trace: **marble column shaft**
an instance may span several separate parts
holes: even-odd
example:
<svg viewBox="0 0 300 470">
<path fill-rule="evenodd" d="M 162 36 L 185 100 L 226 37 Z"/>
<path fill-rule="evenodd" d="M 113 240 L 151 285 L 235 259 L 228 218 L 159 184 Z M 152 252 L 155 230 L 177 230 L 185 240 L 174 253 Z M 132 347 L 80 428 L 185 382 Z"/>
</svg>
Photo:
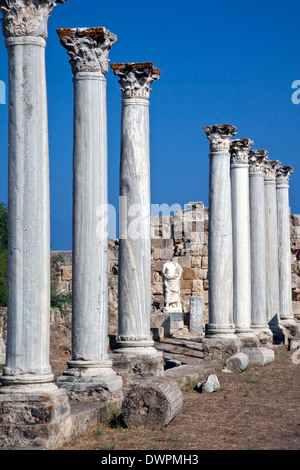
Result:
<svg viewBox="0 0 300 470">
<path fill-rule="evenodd" d="M 278 254 L 278 239 L 277 206 L 276 183 L 276 171 L 280 166 L 280 162 L 276 160 L 268 160 L 265 165 L 265 209 L 266 231 L 266 298 L 267 320 L 271 329 L 278 327 L 279 313 L 279 277 Z"/>
<path fill-rule="evenodd" d="M 232 240 L 231 184 L 230 177 L 230 137 L 236 134 L 237 129 L 229 124 L 222 126 L 215 126 L 205 127 L 204 130 L 210 142 L 210 172 L 209 195 L 209 260 L 208 273 L 210 286 L 209 293 L 209 323 L 207 326 L 206 336 L 234 335 L 233 312 L 233 263 Z"/>
<path fill-rule="evenodd" d="M 108 206 L 107 181 L 107 135 L 106 74 L 108 70 L 108 53 L 118 38 L 104 28 L 61 29 L 57 31 L 62 44 L 67 50 L 71 60 L 74 90 L 74 140 L 73 163 L 73 262 L 72 343 L 72 361 L 68 361 L 68 369 L 59 380 L 59 385 L 73 388 L 69 383 L 70 377 L 74 376 L 75 387 L 77 382 L 88 380 L 92 386 L 103 386 L 110 389 L 120 385 L 111 368 L 112 364 L 108 356 L 108 226 L 107 214 Z"/>
<path fill-rule="evenodd" d="M 250 139 L 241 139 L 231 141 L 231 177 L 232 199 L 233 251 L 233 320 L 237 334 L 249 334 L 251 331 L 251 272 L 250 217 L 249 192 L 249 166 L 248 161 L 249 151 L 253 143 Z"/>
<path fill-rule="evenodd" d="M 278 251 L 279 273 L 280 315 L 280 320 L 289 320 L 294 319 L 292 304 L 292 293 L 291 270 L 291 256 L 290 233 L 290 215 L 289 192 L 289 180 L 290 176 L 293 172 L 293 168 L 289 166 L 281 166 L 277 171 L 276 183 L 277 191 L 278 228 Z"/>
<path fill-rule="evenodd" d="M 47 21 L 56 3 L 41 0 L 34 2 L 17 2 L 0 0 L 0 9 L 3 14 L 2 24 L 8 55 L 9 93 L 9 156 L 8 209 L 9 213 L 8 230 L 9 243 L 8 254 L 8 303 L 6 364 L 3 373 L 2 381 L 4 385 L 17 385 L 49 383 L 53 380 L 49 359 L 50 305 L 50 216 L 48 135 L 45 54 L 47 34 Z"/>
<path fill-rule="evenodd" d="M 251 296 L 252 320 L 252 328 L 259 329 L 268 329 L 267 315 L 266 310 L 266 238 L 265 215 L 265 206 L 264 171 L 265 163 L 268 157 L 268 153 L 264 150 L 252 150 L 249 152 L 250 178 L 249 186 L 250 190 L 250 219 L 251 241 L 251 278 L 252 292 Z"/>
<path fill-rule="evenodd" d="M 119 254 L 119 332 L 116 353 L 139 355 L 152 355 L 156 353 L 150 331 L 151 297 L 151 250 L 150 227 L 150 162 L 149 109 L 150 85 L 159 78 L 160 74 L 159 70 L 153 67 L 153 63 L 111 64 L 115 75 L 119 76 L 122 89 L 121 149 L 120 182 L 120 231 Z"/>
</svg>

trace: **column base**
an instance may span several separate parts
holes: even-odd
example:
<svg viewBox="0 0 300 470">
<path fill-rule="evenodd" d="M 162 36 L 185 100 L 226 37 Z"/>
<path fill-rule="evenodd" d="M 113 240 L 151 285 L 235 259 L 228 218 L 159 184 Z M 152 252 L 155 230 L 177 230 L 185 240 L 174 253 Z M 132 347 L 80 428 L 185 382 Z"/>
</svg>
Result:
<svg viewBox="0 0 300 470">
<path fill-rule="evenodd" d="M 63 388 L 71 392 L 82 393 L 92 389 L 102 388 L 110 392 L 115 392 L 122 389 L 122 378 L 116 374 L 116 373 L 112 368 L 112 361 L 108 360 L 103 362 L 93 361 L 68 361 L 68 368 L 57 381 L 57 385 L 59 388 Z"/>
<path fill-rule="evenodd" d="M 136 339 L 129 337 L 120 337 L 120 336 L 116 338 L 113 348 L 113 353 L 118 354 L 125 355 L 129 357 L 136 357 L 134 356 L 142 357 L 153 358 L 162 356 L 162 353 L 158 351 L 154 348 L 154 342 L 151 336 L 145 337 L 141 339 Z"/>
<path fill-rule="evenodd" d="M 251 328 L 244 327 L 246 328 L 240 327 L 236 327 L 235 332 L 235 334 L 239 337 L 251 337 L 255 334 Z"/>
<path fill-rule="evenodd" d="M 67 395 L 64 390 L 59 390 L 55 383 L 47 384 L 13 385 L 0 387 L 0 449 L 28 449 L 32 448 L 55 449 L 61 445 L 72 437 L 72 421 L 70 415 L 70 407 Z"/>
<path fill-rule="evenodd" d="M 208 338 L 221 338 L 236 339 L 235 330 L 235 325 L 233 324 L 227 325 L 223 325 L 207 324 L 205 328 L 205 337 Z"/>
<path fill-rule="evenodd" d="M 113 363 L 113 368 L 122 376 L 124 387 L 133 385 L 153 376 L 162 376 L 164 373 L 164 362 L 162 352 L 158 351 L 154 348 L 154 342 L 151 336 L 141 339 L 136 339 L 120 337 L 116 337 L 113 346 L 112 344 L 113 352 L 111 356 Z"/>
<path fill-rule="evenodd" d="M 204 359 L 213 360 L 217 360 L 222 361 L 238 353 L 240 345 L 240 341 L 236 335 L 232 334 L 216 334 L 211 336 L 205 336 L 202 341 L 203 355 Z"/>
<path fill-rule="evenodd" d="M 52 374 L 39 375 L 37 374 L 30 374 L 10 375 L 6 375 L 4 374 L 0 379 L 1 382 L 4 386 L 25 385 L 51 384 L 54 380 L 54 375 Z M 4 371 L 5 373 L 5 368 Z"/>
</svg>

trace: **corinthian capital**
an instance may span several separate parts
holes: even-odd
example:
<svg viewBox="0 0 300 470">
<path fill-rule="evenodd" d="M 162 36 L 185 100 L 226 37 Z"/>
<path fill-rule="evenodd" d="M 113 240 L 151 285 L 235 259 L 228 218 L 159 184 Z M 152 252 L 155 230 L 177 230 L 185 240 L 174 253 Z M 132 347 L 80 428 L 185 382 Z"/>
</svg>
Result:
<svg viewBox="0 0 300 470">
<path fill-rule="evenodd" d="M 268 158 L 268 152 L 265 150 L 250 150 L 249 153 L 249 159 L 250 173 L 264 173 L 265 171 L 265 164 Z"/>
<path fill-rule="evenodd" d="M 233 165 L 237 165 L 241 164 L 243 165 L 248 164 L 249 152 L 250 148 L 253 146 L 254 142 L 247 138 L 242 138 L 244 139 L 233 140 L 230 142 L 231 162 Z"/>
<path fill-rule="evenodd" d="M 274 182 L 276 181 L 276 174 L 278 169 L 280 168 L 281 164 L 278 160 L 267 160 L 265 164 L 265 181 L 269 181 Z"/>
<path fill-rule="evenodd" d="M 230 150 L 230 140 L 231 136 L 237 134 L 237 128 L 231 125 L 216 125 L 212 126 L 208 126 L 204 127 L 204 132 L 206 133 L 207 137 L 210 142 L 210 151 L 213 153 L 228 151 Z"/>
<path fill-rule="evenodd" d="M 95 28 L 85 28 L 63 29 L 58 29 L 57 33 L 60 39 L 62 46 L 66 48 L 68 54 L 71 58 L 70 62 L 73 74 L 81 72 L 99 72 L 104 75 L 107 73 L 109 61 L 108 56 L 111 49 L 117 40 L 116 36 L 105 28 L 101 27 Z"/>
<path fill-rule="evenodd" d="M 115 64 L 111 64 L 111 67 L 114 72 L 114 74 L 120 78 L 119 82 L 121 86 L 121 90 L 124 98 L 140 98 L 149 99 L 151 90 L 150 85 L 159 79 L 161 73 L 158 69 L 154 67 L 152 62 L 148 62 L 146 63 L 137 63 Z"/>
<path fill-rule="evenodd" d="M 276 180 L 277 186 L 284 185 L 289 185 L 289 181 L 290 177 L 294 170 L 294 168 L 290 166 L 282 166 L 278 168 L 276 174 Z"/>
<path fill-rule="evenodd" d="M 68 0 L 56 0 L 56 2 L 51 0 L 0 0 L 0 10 L 3 15 L 2 21 L 3 34 L 6 38 L 13 37 L 28 36 L 41 37 L 45 39 L 48 37 L 47 23 L 52 11 L 56 7 L 56 3 L 64 3 Z"/>
</svg>

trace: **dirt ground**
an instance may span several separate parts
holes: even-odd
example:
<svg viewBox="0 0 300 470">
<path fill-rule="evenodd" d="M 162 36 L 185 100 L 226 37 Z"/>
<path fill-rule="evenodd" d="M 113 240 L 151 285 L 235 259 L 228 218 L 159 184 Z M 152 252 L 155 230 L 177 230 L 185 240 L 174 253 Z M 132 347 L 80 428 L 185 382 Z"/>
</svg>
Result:
<svg viewBox="0 0 300 470">
<path fill-rule="evenodd" d="M 282 346 L 275 346 L 275 362 L 265 366 L 250 365 L 247 370 L 239 374 L 224 372 L 224 365 L 216 371 L 221 389 L 211 394 L 199 393 L 195 388 L 195 384 L 191 384 L 183 390 L 183 406 L 181 411 L 166 429 L 159 431 L 150 429 L 137 431 L 123 427 L 120 416 L 112 416 L 104 423 L 88 430 L 84 435 L 75 438 L 63 446 L 61 450 L 114 450 L 133 451 L 144 450 L 153 451 L 166 450 L 170 451 L 191 450 L 197 451 L 206 450 L 300 450 L 300 364 L 293 363 L 292 356 L 293 352 Z M 201 341 L 188 338 L 169 338 L 156 343 L 156 347 L 163 351 L 165 359 L 177 359 L 183 363 L 194 364 L 202 360 Z M 70 330 L 65 327 L 59 327 L 51 332 L 51 362 L 54 374 L 58 376 L 66 367 L 66 361 L 70 359 L 71 350 L 70 343 Z"/>
</svg>

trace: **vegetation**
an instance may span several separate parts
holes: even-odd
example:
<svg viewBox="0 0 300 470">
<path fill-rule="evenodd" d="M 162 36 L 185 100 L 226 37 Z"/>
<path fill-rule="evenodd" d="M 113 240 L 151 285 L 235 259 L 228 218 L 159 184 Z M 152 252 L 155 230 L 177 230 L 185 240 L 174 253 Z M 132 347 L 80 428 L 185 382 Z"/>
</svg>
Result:
<svg viewBox="0 0 300 470">
<path fill-rule="evenodd" d="M 8 249 L 8 212 L 6 204 L 0 203 L 0 307 L 7 307 L 7 271 Z"/>
<path fill-rule="evenodd" d="M 63 316 L 68 313 L 68 308 L 72 303 L 72 294 L 70 293 L 57 292 L 56 286 L 53 280 L 54 275 L 58 270 L 59 266 L 65 262 L 63 255 L 57 255 L 52 259 L 51 268 L 51 308 L 58 308 Z"/>
</svg>

